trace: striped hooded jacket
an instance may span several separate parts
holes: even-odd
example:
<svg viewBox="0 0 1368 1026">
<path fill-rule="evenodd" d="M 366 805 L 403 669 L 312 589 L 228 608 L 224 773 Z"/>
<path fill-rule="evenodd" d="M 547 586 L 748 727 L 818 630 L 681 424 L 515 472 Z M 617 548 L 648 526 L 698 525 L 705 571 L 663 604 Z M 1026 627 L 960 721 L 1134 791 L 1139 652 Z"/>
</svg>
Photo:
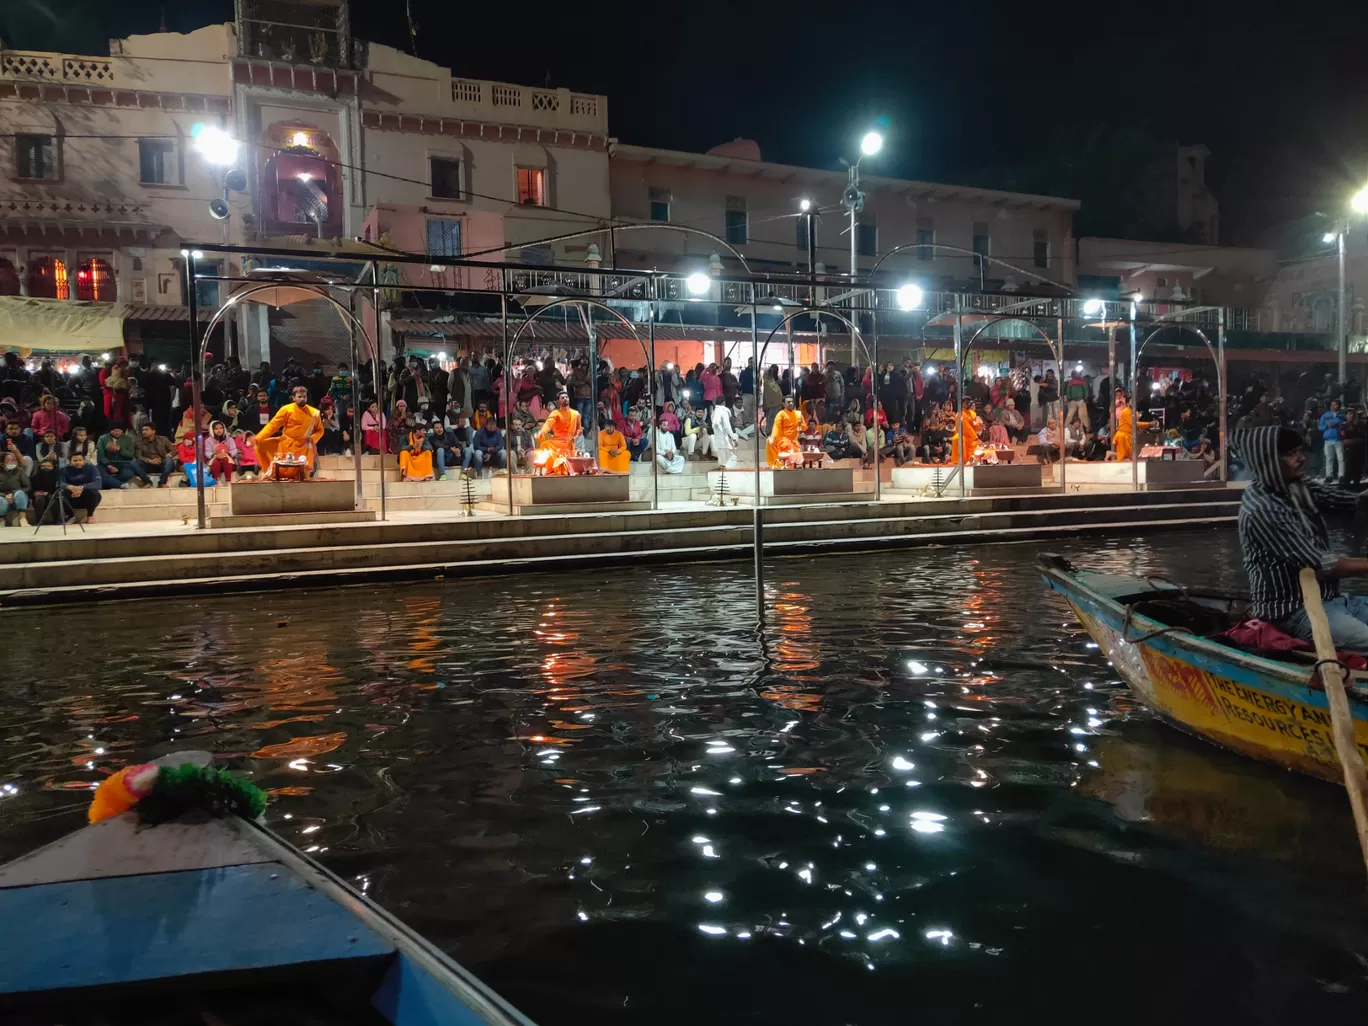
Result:
<svg viewBox="0 0 1368 1026">
<path fill-rule="evenodd" d="M 1338 579 L 1333 575 L 1338 556 L 1330 548 L 1323 511 L 1353 512 L 1360 495 L 1335 486 L 1306 480 L 1290 483 L 1284 482 L 1278 451 L 1279 427 L 1256 427 L 1241 432 L 1232 440 L 1255 476 L 1243 495 L 1238 523 L 1244 565 L 1253 594 L 1253 616 L 1276 624 L 1303 608 L 1298 571 L 1307 566 L 1317 571 L 1323 600 L 1339 595 Z"/>
</svg>

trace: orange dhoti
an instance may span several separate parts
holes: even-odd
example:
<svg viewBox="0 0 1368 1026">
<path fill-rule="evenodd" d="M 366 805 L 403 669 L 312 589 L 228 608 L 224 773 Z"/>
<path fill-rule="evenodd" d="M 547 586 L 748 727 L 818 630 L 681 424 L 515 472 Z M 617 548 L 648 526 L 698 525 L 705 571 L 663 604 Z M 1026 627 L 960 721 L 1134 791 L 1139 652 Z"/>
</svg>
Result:
<svg viewBox="0 0 1368 1026">
<path fill-rule="evenodd" d="M 950 460 L 952 464 L 960 464 L 960 454 L 959 449 L 961 438 L 965 440 L 965 451 L 964 462 L 968 463 L 973 459 L 977 449 L 981 432 L 984 426 L 983 422 L 971 409 L 962 411 L 962 429 L 952 438 L 952 448 Z"/>
<path fill-rule="evenodd" d="M 768 465 L 776 468 L 787 464 L 781 457 L 787 453 L 801 453 L 800 431 L 804 423 L 802 415 L 795 410 L 781 409 L 775 414 L 773 426 L 766 444 L 766 457 Z"/>
<path fill-rule="evenodd" d="M 268 471 L 273 460 L 285 456 L 304 457 L 311 470 L 315 462 L 316 444 L 325 431 L 318 409 L 309 406 L 300 407 L 292 402 L 278 411 L 256 436 L 256 450 L 260 465 Z"/>
<path fill-rule="evenodd" d="M 553 409 L 537 432 L 538 453 L 534 461 L 542 467 L 545 474 L 569 476 L 570 472 L 568 459 L 576 455 L 575 438 L 583 432 L 579 413 L 571 407 Z"/>
<path fill-rule="evenodd" d="M 1116 458 L 1119 461 L 1130 461 L 1133 454 L 1133 437 L 1135 429 L 1133 412 L 1131 408 L 1125 407 L 1117 410 L 1117 417 L 1114 438 Z M 1139 429 L 1148 430 L 1152 428 L 1156 422 L 1139 422 Z"/>
</svg>

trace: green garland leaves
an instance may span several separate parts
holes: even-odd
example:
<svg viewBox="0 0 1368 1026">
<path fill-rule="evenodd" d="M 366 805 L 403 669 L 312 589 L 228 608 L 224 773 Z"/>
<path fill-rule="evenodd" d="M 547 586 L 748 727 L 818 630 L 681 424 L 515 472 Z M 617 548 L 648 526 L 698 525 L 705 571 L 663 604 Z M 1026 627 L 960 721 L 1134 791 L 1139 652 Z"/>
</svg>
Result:
<svg viewBox="0 0 1368 1026">
<path fill-rule="evenodd" d="M 187 813 L 198 812 L 213 817 L 236 815 L 252 820 L 261 815 L 267 804 L 266 793 L 246 780 L 235 776 L 225 770 L 184 763 L 160 768 L 153 791 L 138 802 L 136 809 L 140 822 L 152 825 L 179 818 Z"/>
</svg>

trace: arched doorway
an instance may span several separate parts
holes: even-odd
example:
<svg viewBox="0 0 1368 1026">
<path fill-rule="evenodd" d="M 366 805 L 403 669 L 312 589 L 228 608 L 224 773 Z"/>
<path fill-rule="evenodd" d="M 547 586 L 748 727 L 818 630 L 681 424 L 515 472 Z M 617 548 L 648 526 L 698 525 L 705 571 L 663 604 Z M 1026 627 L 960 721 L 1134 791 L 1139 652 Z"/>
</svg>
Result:
<svg viewBox="0 0 1368 1026">
<path fill-rule="evenodd" d="M 53 256 L 32 257 L 28 267 L 27 282 L 28 294 L 33 297 L 66 300 L 71 297 L 66 265 L 60 258 Z"/>
<path fill-rule="evenodd" d="M 315 234 L 332 237 L 342 233 L 344 197 L 342 193 L 337 148 L 328 134 L 315 126 L 296 121 L 273 124 L 263 132 L 261 151 L 263 158 L 259 171 L 259 189 L 264 230 L 280 233 Z"/>
<path fill-rule="evenodd" d="M 9 259 L 0 256 L 0 295 L 7 296 L 16 296 L 21 294 L 21 283 L 17 268 Z"/>
<path fill-rule="evenodd" d="M 112 266 L 103 258 L 93 257 L 81 262 L 78 266 L 76 278 L 77 300 L 112 302 L 117 299 L 117 288 Z"/>
</svg>

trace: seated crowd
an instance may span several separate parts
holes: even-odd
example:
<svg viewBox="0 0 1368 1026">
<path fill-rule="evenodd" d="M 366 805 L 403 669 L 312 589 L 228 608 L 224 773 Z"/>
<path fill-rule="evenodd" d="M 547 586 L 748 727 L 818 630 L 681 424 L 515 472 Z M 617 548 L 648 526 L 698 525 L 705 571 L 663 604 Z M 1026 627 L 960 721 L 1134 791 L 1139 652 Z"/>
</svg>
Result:
<svg viewBox="0 0 1368 1026">
<path fill-rule="evenodd" d="M 573 444 L 607 471 L 625 471 L 632 462 L 655 458 L 666 472 L 681 473 L 687 460 L 713 459 L 734 466 L 769 429 L 788 396 L 797 400 L 804 448 L 835 460 L 954 463 L 960 436 L 1001 449 L 1024 444 L 1044 462 L 1066 455 L 1078 459 L 1129 458 L 1129 443 L 1110 437 L 1112 389 L 1075 371 L 1061 384 L 1052 369 L 1034 375 L 1029 365 L 990 381 L 976 375 L 965 382 L 963 423 L 956 417 L 959 383 L 950 369 L 906 359 L 901 366 L 813 364 L 794 373 L 771 364 L 761 375 L 753 358 L 737 372 L 730 359 L 686 370 L 666 362 L 653 376 L 645 365 L 633 370 L 600 359 L 592 374 L 588 359 L 540 353 L 507 367 L 491 350 L 448 362 L 403 355 L 377 369 L 339 364 L 332 373 L 288 359 L 278 370 L 263 362 L 253 372 L 233 358 L 211 367 L 202 386 L 200 423 L 195 423 L 189 370 L 146 363 L 136 354 L 101 363 L 85 356 L 78 367 L 61 373 L 49 359 L 31 370 L 12 352 L 0 361 L 0 510 L 10 524 L 26 513 L 35 520 L 59 488 L 83 517 L 95 514 L 103 490 L 192 484 L 197 457 L 208 485 L 260 474 L 256 437 L 301 386 L 322 422 L 319 455 L 396 454 L 404 479 L 419 481 L 537 467 L 538 434 L 562 397 L 579 416 L 583 434 Z M 1214 400 L 1203 383 L 1173 380 L 1151 398 L 1165 407 L 1166 435 L 1193 458 L 1215 460 Z M 1061 410 L 1068 418 L 1062 441 L 1055 423 Z M 1362 432 L 1351 419 L 1343 430 L 1346 439 Z M 1337 442 L 1334 426 L 1316 436 Z"/>
</svg>

